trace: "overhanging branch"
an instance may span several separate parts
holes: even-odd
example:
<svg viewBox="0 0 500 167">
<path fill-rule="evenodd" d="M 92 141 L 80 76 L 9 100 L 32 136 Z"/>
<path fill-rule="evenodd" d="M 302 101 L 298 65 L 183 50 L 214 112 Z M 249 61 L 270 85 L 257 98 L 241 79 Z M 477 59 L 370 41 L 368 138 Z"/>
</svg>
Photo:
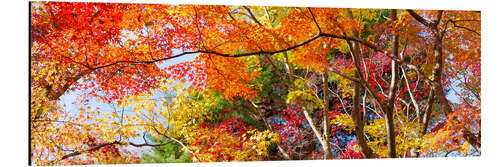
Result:
<svg viewBox="0 0 500 167">
<path fill-rule="evenodd" d="M 224 57 L 241 57 L 257 55 L 263 55 L 267 54 L 270 55 L 284 52 L 298 48 L 307 44 L 321 37 L 326 37 L 354 41 L 358 42 L 367 47 L 379 52 L 386 53 L 380 48 L 379 48 L 374 44 L 359 38 L 338 35 L 325 33 L 318 33 L 312 37 L 302 42 L 292 46 L 282 49 L 271 51 L 261 50 L 263 51 L 249 52 L 245 53 L 231 54 L 223 53 L 215 51 L 207 50 L 203 50 L 183 52 L 179 54 L 159 59 L 147 60 L 140 61 L 124 60 L 118 61 L 108 64 L 95 67 L 87 66 L 86 67 L 92 70 L 95 70 L 112 66 L 117 64 L 126 63 L 135 65 L 144 64 L 150 64 L 179 57 L 186 55 L 203 53 L 207 54 L 211 54 Z"/>
<path fill-rule="evenodd" d="M 143 147 L 148 146 L 153 147 L 166 145 L 172 142 L 174 140 L 172 140 L 165 143 L 155 144 L 150 144 L 146 142 L 147 143 L 142 144 L 138 144 L 131 142 L 124 142 L 116 141 L 107 143 L 103 143 L 89 148 L 84 150 L 78 151 L 73 152 L 69 154 L 67 154 L 46 164 L 47 165 L 53 165 L 58 162 L 66 159 L 72 157 L 80 155 L 86 153 L 98 150 L 104 147 L 112 145 L 130 145 L 136 147 Z"/>
</svg>

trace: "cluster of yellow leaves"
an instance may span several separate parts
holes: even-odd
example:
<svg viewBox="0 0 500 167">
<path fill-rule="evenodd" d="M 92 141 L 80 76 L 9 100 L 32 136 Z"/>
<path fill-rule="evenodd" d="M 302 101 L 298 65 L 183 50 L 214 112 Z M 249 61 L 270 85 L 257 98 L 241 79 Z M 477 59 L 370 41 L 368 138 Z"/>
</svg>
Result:
<svg viewBox="0 0 500 167">
<path fill-rule="evenodd" d="M 333 74 L 331 75 L 332 77 L 330 78 L 337 82 L 337 88 L 343 93 L 341 94 L 342 98 L 352 97 L 352 85 L 351 81 L 337 74 Z M 346 68 L 338 71 L 349 76 L 354 76 L 355 72 L 355 68 Z"/>
<path fill-rule="evenodd" d="M 341 126 L 345 128 L 345 129 L 350 131 L 354 131 L 354 127 L 355 125 L 353 121 L 350 116 L 351 115 L 345 114 L 338 114 L 340 115 L 336 115 L 331 121 L 330 124 L 336 125 L 337 126 Z"/>
<path fill-rule="evenodd" d="M 303 91 L 301 90 L 298 90 L 288 93 L 286 101 L 289 104 L 300 104 L 300 105 L 305 107 L 308 109 L 319 109 L 323 107 L 323 105 L 322 100 L 315 96 L 313 91 L 311 90 L 307 90 Z"/>
<path fill-rule="evenodd" d="M 235 136 L 219 129 L 200 128 L 192 132 L 192 136 L 186 138 L 186 143 L 190 145 L 189 147 L 201 162 L 230 161 L 250 161 L 263 160 L 268 154 L 268 150 L 267 150 L 271 143 L 275 143 L 279 141 L 279 135 L 268 130 L 264 131 L 250 130 L 246 132 L 240 137 Z"/>
<path fill-rule="evenodd" d="M 31 135 L 31 150 L 32 160 L 34 164 L 38 165 L 57 164 L 66 164 L 66 162 L 57 162 L 58 158 L 70 152 L 65 150 L 85 150 L 84 142 L 89 135 L 92 136 L 99 134 L 99 127 L 95 126 L 98 120 L 92 119 L 98 117 L 82 116 L 86 113 L 86 109 L 81 109 L 80 112 L 73 113 L 67 112 L 65 106 L 58 105 L 58 100 L 51 100 L 57 97 L 60 91 L 64 91 L 62 87 L 67 82 L 62 77 L 72 73 L 70 71 L 66 71 L 56 65 L 57 62 L 47 62 L 42 65 L 33 65 L 31 92 L 31 125 L 30 129 Z M 31 63 L 39 63 L 37 60 Z"/>
<path fill-rule="evenodd" d="M 315 97 L 315 92 L 309 89 L 308 85 L 308 81 L 305 79 L 295 79 L 293 85 L 294 83 L 294 86 L 297 90 L 292 91 L 288 93 L 286 100 L 286 103 L 291 104 L 298 104 L 303 106 L 307 108 L 308 109 L 318 109 L 323 107 L 322 99 L 321 99 L 316 96 Z"/>
<path fill-rule="evenodd" d="M 188 98 L 189 96 L 195 94 L 195 92 L 189 91 L 182 94 L 178 94 L 176 98 L 168 106 L 164 107 L 161 113 L 165 118 L 166 124 L 168 125 L 168 129 L 167 133 L 173 137 L 188 136 L 197 129 L 200 123 L 206 120 L 211 118 L 211 114 L 208 108 L 214 103 L 215 99 L 209 92 L 205 95 L 200 95 L 205 99 L 201 101 L 196 101 Z"/>
<path fill-rule="evenodd" d="M 121 107 L 131 107 L 132 113 L 125 116 L 129 126 L 121 127 L 120 133 L 126 137 L 133 137 L 138 136 L 140 132 L 146 132 L 152 135 L 158 139 L 164 134 L 172 137 L 177 138 L 197 129 L 199 122 L 207 118 L 210 118 L 206 109 L 213 102 L 213 98 L 209 95 L 204 96 L 204 95 L 196 92 L 195 89 L 188 89 L 183 87 L 184 83 L 182 82 L 176 82 L 163 78 L 159 85 L 159 89 L 162 92 L 156 92 L 130 97 L 119 101 Z M 171 100 L 164 97 L 169 91 L 175 94 L 175 98 Z M 202 101 L 197 101 L 190 98 L 192 97 L 197 97 L 203 96 L 204 100 Z M 113 113 L 112 118 L 119 116 Z M 138 127 L 133 129 L 126 127 Z"/>
<path fill-rule="evenodd" d="M 129 138 L 119 131 L 128 131 L 128 127 L 120 129 L 120 124 L 109 119 L 105 119 L 103 114 L 93 109 L 86 109 L 82 108 L 79 112 L 75 113 L 64 112 L 64 108 L 53 101 L 48 101 L 44 96 L 44 91 L 38 89 L 32 92 L 32 103 L 31 142 L 33 161 L 36 165 L 74 164 L 85 163 L 92 158 L 73 158 L 62 161 L 58 159 L 72 152 L 67 150 L 83 151 L 89 148 L 85 142 L 91 137 L 95 138 L 99 141 L 104 142 L 112 142 L 120 138 L 124 139 Z M 124 156 L 120 158 L 132 158 Z M 97 154 L 94 158 L 99 158 Z"/>
<path fill-rule="evenodd" d="M 57 118 L 58 113 L 53 111 L 57 111 L 57 105 L 50 101 L 45 97 L 45 93 L 44 89 L 38 88 L 32 89 L 31 114 L 31 125 L 30 129 L 31 135 L 31 141 L 30 146 L 32 150 L 32 156 L 38 158 L 32 159 L 34 163 L 40 165 L 46 163 L 51 160 L 49 158 L 49 153 L 57 152 L 58 150 L 56 147 L 55 142 L 51 141 L 55 136 L 50 135 L 50 132 L 56 132 L 56 128 L 53 128 L 55 123 L 47 121 L 38 121 L 39 118 L 43 120 L 53 118 Z"/>
<path fill-rule="evenodd" d="M 411 149 L 419 150 L 425 145 L 424 140 L 420 134 L 422 126 L 418 123 L 407 120 L 400 111 L 399 114 L 395 115 L 395 119 L 398 122 L 395 122 L 396 144 L 396 150 L 399 157 L 403 157 L 408 154 Z M 385 118 L 378 118 L 380 119 L 370 120 L 365 127 L 364 132 L 370 139 L 367 143 L 368 145 L 374 152 L 378 157 L 388 157 L 388 151 L 386 143 L 386 127 Z M 348 130 L 352 132 L 354 131 L 354 123 L 351 117 L 347 114 L 339 114 L 332 119 L 331 124 L 338 126 L 341 126 Z"/>
</svg>

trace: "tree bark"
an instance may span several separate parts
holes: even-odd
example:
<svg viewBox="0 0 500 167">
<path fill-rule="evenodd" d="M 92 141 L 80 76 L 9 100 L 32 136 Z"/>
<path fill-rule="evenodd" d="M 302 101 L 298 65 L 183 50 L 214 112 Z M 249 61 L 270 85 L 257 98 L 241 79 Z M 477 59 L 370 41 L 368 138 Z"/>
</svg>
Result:
<svg viewBox="0 0 500 167">
<path fill-rule="evenodd" d="M 354 87 L 353 96 L 353 109 L 351 112 L 351 116 L 355 124 L 355 132 L 357 139 L 357 143 L 360 147 L 363 154 L 365 158 L 374 158 L 374 156 L 373 152 L 369 146 L 368 147 L 367 142 L 364 133 L 364 123 L 365 125 L 364 119 L 361 118 L 360 107 L 360 87 L 359 83 L 353 83 Z"/>
<path fill-rule="evenodd" d="M 319 141 L 323 148 L 325 152 L 325 156 L 327 154 L 331 155 L 331 154 L 331 150 L 329 150 L 325 149 L 329 147 L 329 145 L 325 139 L 323 135 L 318 129 L 309 113 L 309 112 L 305 107 L 301 107 L 303 108 L 303 112 L 305 117 L 308 122 L 308 123 L 313 131 L 316 137 Z M 329 152 L 330 152 L 330 153 L 326 153 Z"/>
<path fill-rule="evenodd" d="M 395 138 L 396 138 L 394 130 L 394 124 L 393 115 L 394 105 L 396 94 L 396 85 L 398 80 L 399 72 L 399 64 L 396 60 L 392 60 L 391 64 L 392 66 L 391 75 L 392 75 L 391 79 L 389 97 L 388 102 L 385 108 L 386 108 L 385 114 L 386 120 L 387 139 L 388 145 L 389 157 L 394 158 L 398 157 L 397 156 L 396 151 L 396 147 Z M 395 31 L 393 36 L 392 43 L 392 53 L 393 57 L 397 57 L 399 52 L 398 53 L 399 41 L 399 35 Z M 391 10 L 391 19 L 394 21 L 398 20 L 397 19 L 397 11 L 398 10 L 395 9 Z"/>
<path fill-rule="evenodd" d="M 424 125 L 421 133 L 423 137 L 427 132 L 427 130 L 430 118 L 431 118 L 432 111 L 432 107 L 434 102 L 434 88 L 431 88 L 431 89 L 428 96 L 429 96 L 427 101 L 427 105 L 424 112 L 423 119 L 421 123 Z"/>
<path fill-rule="evenodd" d="M 325 150 L 324 159 L 328 159 L 332 158 L 330 143 L 330 125 L 328 117 L 329 114 L 328 113 L 330 109 L 329 106 L 330 106 L 329 102 L 328 89 L 328 69 L 325 69 L 325 70 L 322 75 L 323 83 L 323 95 L 324 107 L 322 111 L 323 120 L 322 125 L 323 123 L 323 136 L 325 140 L 325 144 L 327 146 L 322 148 Z"/>
<path fill-rule="evenodd" d="M 365 158 L 374 158 L 374 153 L 368 145 L 364 134 L 364 123 L 365 125 L 364 119 L 361 118 L 360 107 L 360 86 L 361 86 L 359 82 L 353 82 L 354 89 L 353 90 L 353 109 L 351 112 L 351 116 L 355 124 L 355 134 L 357 138 L 357 143 L 360 147 L 363 154 Z M 358 43 L 354 42 L 347 41 L 353 60 L 356 66 L 356 72 L 355 77 L 364 82 L 361 75 L 360 60 L 360 49 Z M 347 8 L 347 14 L 349 18 L 353 19 L 352 12 Z M 359 36 L 359 33 L 356 31 L 354 31 L 355 38 Z"/>
</svg>

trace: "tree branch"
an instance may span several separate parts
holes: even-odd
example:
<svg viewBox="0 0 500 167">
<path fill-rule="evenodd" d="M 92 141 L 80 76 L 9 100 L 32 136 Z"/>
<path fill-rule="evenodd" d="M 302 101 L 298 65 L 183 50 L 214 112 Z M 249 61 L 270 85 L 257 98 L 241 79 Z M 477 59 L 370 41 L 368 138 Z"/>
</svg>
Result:
<svg viewBox="0 0 500 167">
<path fill-rule="evenodd" d="M 444 11 L 443 10 L 439 10 L 438 13 L 437 19 L 435 21 L 433 25 L 435 27 L 437 27 L 439 24 L 442 18 Z"/>
<path fill-rule="evenodd" d="M 242 6 L 249 14 L 251 19 L 255 22 L 260 26 L 263 26 L 257 19 L 253 13 L 252 13 L 251 9 L 246 6 Z"/>
<path fill-rule="evenodd" d="M 309 7 L 307 8 L 312 17 L 313 20 L 320 34 L 322 33 L 322 31 L 313 13 L 311 9 Z"/>
<path fill-rule="evenodd" d="M 159 134 L 176 142 L 182 146 L 185 150 L 189 152 L 193 155 L 194 161 L 198 162 L 200 160 L 196 154 L 183 143 L 175 138 L 174 138 L 170 136 L 165 134 L 166 133 L 161 133 L 159 130 L 154 127 L 152 128 Z"/>
<path fill-rule="evenodd" d="M 481 36 L 481 34 L 476 31 L 466 27 L 462 26 L 456 24 L 456 21 L 452 20 L 450 20 L 454 27 L 459 28 L 461 28 L 467 30 L 476 34 L 477 35 Z"/>
<path fill-rule="evenodd" d="M 431 22 L 430 22 L 422 17 L 413 10 L 409 9 L 405 10 L 414 18 L 419 22 L 428 27 L 432 27 L 432 26 Z"/>
<path fill-rule="evenodd" d="M 166 145 L 172 142 L 173 141 L 169 141 L 165 143 L 155 144 L 150 144 L 146 143 L 142 144 L 138 144 L 131 142 L 125 142 L 113 141 L 115 142 L 103 143 L 84 150 L 78 151 L 72 152 L 74 153 L 67 154 L 58 159 L 56 159 L 52 161 L 47 163 L 46 165 L 53 165 L 58 162 L 68 158 L 80 155 L 86 153 L 98 150 L 101 148 L 112 145 L 131 145 L 135 147 L 140 147 L 149 146 L 153 147 Z"/>
<path fill-rule="evenodd" d="M 267 51 L 263 50 L 254 52 L 241 53 L 237 54 L 233 54 L 221 53 L 216 51 L 204 50 L 193 51 L 183 52 L 179 54 L 159 59 L 147 60 L 140 61 L 126 60 L 122 60 L 114 62 L 109 64 L 93 67 L 89 65 L 83 65 L 91 70 L 95 70 L 112 66 L 118 64 L 125 63 L 129 63 L 133 65 L 150 64 L 179 57 L 186 55 L 203 53 L 216 55 L 224 57 L 243 57 L 248 56 L 268 54 L 272 55 L 273 54 L 280 53 L 295 49 L 305 45 L 321 37 L 327 37 L 346 40 L 355 41 L 360 43 L 378 52 L 386 53 L 382 49 L 369 42 L 356 37 L 350 37 L 331 34 L 323 33 L 318 33 L 312 37 L 302 42 L 292 46 L 282 49 L 271 51 Z"/>
</svg>

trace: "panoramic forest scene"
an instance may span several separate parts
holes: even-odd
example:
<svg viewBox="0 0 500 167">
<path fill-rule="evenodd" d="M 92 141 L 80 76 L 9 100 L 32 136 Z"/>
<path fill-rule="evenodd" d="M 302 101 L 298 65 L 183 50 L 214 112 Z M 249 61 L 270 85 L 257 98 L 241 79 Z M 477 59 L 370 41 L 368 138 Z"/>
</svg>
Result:
<svg viewBox="0 0 500 167">
<path fill-rule="evenodd" d="M 233 161 L 272 161 L 453 157 L 481 157 L 481 11 L 406 9 L 376 9 L 258 6 L 60 2 L 30 2 L 30 67 L 29 154 L 30 164 L 38 166 L 63 165 L 224 162 Z"/>
</svg>

